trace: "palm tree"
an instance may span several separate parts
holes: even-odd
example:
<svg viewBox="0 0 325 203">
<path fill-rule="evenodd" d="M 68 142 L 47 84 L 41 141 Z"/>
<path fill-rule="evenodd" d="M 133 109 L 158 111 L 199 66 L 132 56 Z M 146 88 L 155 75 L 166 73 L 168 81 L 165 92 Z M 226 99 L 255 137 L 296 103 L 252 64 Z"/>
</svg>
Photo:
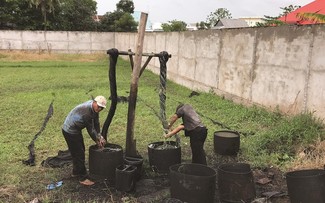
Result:
<svg viewBox="0 0 325 203">
<path fill-rule="evenodd" d="M 325 15 L 321 14 L 317 13 L 319 12 L 313 13 L 301 12 L 303 13 L 297 13 L 296 17 L 301 19 L 299 20 L 306 20 L 311 21 L 317 23 L 325 23 Z"/>
<path fill-rule="evenodd" d="M 34 5 L 36 8 L 40 8 L 41 10 L 44 22 L 44 29 L 46 32 L 47 24 L 47 13 L 50 13 L 54 11 L 55 4 L 56 5 L 60 4 L 59 0 L 29 0 L 30 7 Z"/>
</svg>

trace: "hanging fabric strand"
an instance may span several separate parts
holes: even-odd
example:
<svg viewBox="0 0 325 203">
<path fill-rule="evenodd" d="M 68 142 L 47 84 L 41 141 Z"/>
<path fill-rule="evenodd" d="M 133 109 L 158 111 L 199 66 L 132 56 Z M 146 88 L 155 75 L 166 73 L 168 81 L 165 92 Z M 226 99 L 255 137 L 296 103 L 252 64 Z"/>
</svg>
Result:
<svg viewBox="0 0 325 203">
<path fill-rule="evenodd" d="M 160 68 L 160 89 L 159 93 L 160 105 L 160 119 L 162 123 L 163 128 L 165 132 L 168 132 L 168 123 L 166 117 L 166 83 L 167 79 L 166 71 L 167 73 L 167 68 L 166 64 L 169 58 L 169 56 L 167 52 L 166 51 L 162 51 L 159 56 Z"/>
<path fill-rule="evenodd" d="M 169 129 L 168 122 L 166 116 L 166 92 L 167 72 L 167 68 L 166 64 L 170 56 L 166 51 L 162 51 L 159 56 L 160 68 L 160 90 L 159 94 L 160 102 L 160 117 L 164 131 L 164 133 L 168 133 L 168 127 Z M 178 134 L 175 135 L 177 146 L 181 145 L 180 144 L 180 138 Z"/>
<path fill-rule="evenodd" d="M 47 123 L 52 116 L 53 114 L 53 104 L 54 100 L 53 99 L 49 106 L 47 114 L 45 118 L 42 126 L 38 133 L 36 134 L 28 146 L 29 152 L 29 159 L 27 160 L 22 160 L 23 164 L 33 166 L 35 166 L 35 154 L 34 143 L 35 141 L 41 133 L 45 130 Z"/>
<path fill-rule="evenodd" d="M 116 75 L 116 68 L 117 60 L 119 53 L 117 49 L 110 49 L 107 51 L 107 55 L 108 53 L 110 57 L 109 71 L 108 73 L 110 88 L 110 93 L 111 103 L 110 107 L 109 112 L 105 121 L 103 125 L 102 131 L 102 135 L 106 141 L 108 137 L 108 130 L 115 113 L 116 108 L 117 104 L 117 94 Z"/>
</svg>

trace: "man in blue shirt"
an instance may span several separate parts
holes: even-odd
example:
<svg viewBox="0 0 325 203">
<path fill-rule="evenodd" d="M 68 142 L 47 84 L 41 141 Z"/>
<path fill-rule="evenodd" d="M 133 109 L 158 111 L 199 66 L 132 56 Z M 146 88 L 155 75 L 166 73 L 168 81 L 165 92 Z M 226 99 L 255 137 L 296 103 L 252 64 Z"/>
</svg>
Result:
<svg viewBox="0 0 325 203">
<path fill-rule="evenodd" d="M 106 108 L 107 101 L 105 97 L 101 96 L 97 96 L 94 100 L 90 100 L 79 105 L 72 109 L 66 118 L 62 127 L 62 131 L 72 157 L 73 165 L 72 176 L 80 178 L 79 182 L 84 185 L 92 185 L 95 183 L 87 178 L 87 172 L 85 164 L 85 147 L 82 133 L 82 129 L 86 128 L 88 133 L 93 140 L 97 143 L 98 147 L 103 148 L 107 141 L 101 136 L 100 131 L 99 116 L 99 112 L 104 108 Z"/>
<path fill-rule="evenodd" d="M 166 139 L 167 138 L 171 137 L 179 132 L 179 131 L 184 130 L 186 136 L 190 137 L 190 142 L 192 153 L 192 163 L 197 163 L 207 165 L 205 152 L 203 147 L 207 136 L 207 129 L 201 121 L 198 115 L 191 105 L 187 104 L 181 104 L 176 108 L 176 112 L 170 119 L 169 128 L 170 132 L 164 135 Z M 178 118 L 182 118 L 183 123 L 174 129 L 172 131 L 171 128 Z"/>
</svg>

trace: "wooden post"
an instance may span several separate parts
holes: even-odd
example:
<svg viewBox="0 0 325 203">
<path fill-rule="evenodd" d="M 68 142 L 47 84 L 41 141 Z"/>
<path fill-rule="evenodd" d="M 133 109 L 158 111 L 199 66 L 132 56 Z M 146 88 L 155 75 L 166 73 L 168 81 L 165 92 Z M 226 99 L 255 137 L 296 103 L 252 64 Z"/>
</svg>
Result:
<svg viewBox="0 0 325 203">
<path fill-rule="evenodd" d="M 129 98 L 127 126 L 126 139 L 126 156 L 137 156 L 136 144 L 136 140 L 134 138 L 135 113 L 137 97 L 138 87 L 138 81 L 140 76 L 141 64 L 143 49 L 143 44 L 145 32 L 147 18 L 148 14 L 144 13 L 141 13 L 140 23 L 139 25 L 138 36 L 137 40 L 135 58 L 134 63 L 134 67 L 132 71 L 132 76 L 130 88 L 130 94 Z"/>
</svg>

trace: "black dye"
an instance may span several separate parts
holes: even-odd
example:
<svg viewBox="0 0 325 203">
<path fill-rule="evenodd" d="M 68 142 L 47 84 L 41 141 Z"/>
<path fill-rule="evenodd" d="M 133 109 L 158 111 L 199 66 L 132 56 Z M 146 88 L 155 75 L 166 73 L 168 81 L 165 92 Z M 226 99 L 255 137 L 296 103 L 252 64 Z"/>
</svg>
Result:
<svg viewBox="0 0 325 203">
<path fill-rule="evenodd" d="M 111 49 L 107 51 L 107 54 L 109 54 L 110 60 L 108 75 L 110 88 L 110 95 L 111 103 L 109 111 L 106 119 L 103 125 L 102 132 L 103 133 L 101 133 L 105 140 L 107 140 L 109 127 L 113 118 L 115 114 L 117 104 L 118 100 L 117 94 L 116 75 L 116 69 L 117 59 L 119 54 L 117 49 Z"/>
<path fill-rule="evenodd" d="M 29 152 L 29 159 L 27 160 L 22 160 L 23 164 L 33 166 L 35 166 L 35 154 L 34 143 L 35 141 L 42 132 L 44 131 L 49 120 L 52 117 L 53 113 L 53 104 L 54 100 L 52 100 L 51 104 L 49 106 L 47 114 L 45 118 L 42 126 L 38 133 L 36 133 L 34 137 L 28 146 Z"/>
<path fill-rule="evenodd" d="M 175 149 L 179 147 L 171 144 L 169 144 L 165 142 L 164 143 L 159 145 L 153 144 L 151 144 L 147 147 L 158 150 L 162 150 Z"/>
<path fill-rule="evenodd" d="M 121 151 L 123 149 L 119 148 L 106 147 L 102 149 L 99 148 L 98 151 L 107 152 Z"/>
</svg>

